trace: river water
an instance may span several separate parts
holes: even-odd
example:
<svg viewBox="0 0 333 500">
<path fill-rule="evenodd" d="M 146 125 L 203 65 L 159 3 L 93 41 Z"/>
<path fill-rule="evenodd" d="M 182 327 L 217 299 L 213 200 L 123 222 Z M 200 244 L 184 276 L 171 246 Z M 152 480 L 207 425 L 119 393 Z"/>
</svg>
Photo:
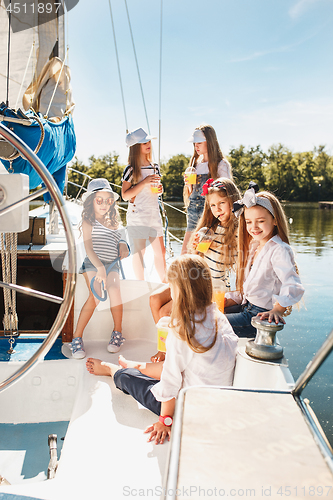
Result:
<svg viewBox="0 0 333 500">
<path fill-rule="evenodd" d="M 279 340 L 284 349 L 284 353 L 289 362 L 290 369 L 295 379 L 303 372 L 307 364 L 321 345 L 333 327 L 333 275 L 332 271 L 333 257 L 333 210 L 323 210 L 319 208 L 317 203 L 285 203 L 284 207 L 289 223 L 291 245 L 295 252 L 301 278 L 306 290 L 303 301 L 299 310 L 295 308 L 290 316 L 286 318 L 286 325 L 283 331 L 279 333 Z M 333 446 L 333 354 L 328 358 L 303 392 L 303 396 L 308 398 L 329 440 Z M 186 219 L 184 215 L 166 206 L 170 232 L 182 240 L 186 224 Z M 172 246 L 176 256 L 180 254 L 181 244 L 172 240 Z M 177 208 L 182 209 L 182 203 L 173 203 Z"/>
</svg>

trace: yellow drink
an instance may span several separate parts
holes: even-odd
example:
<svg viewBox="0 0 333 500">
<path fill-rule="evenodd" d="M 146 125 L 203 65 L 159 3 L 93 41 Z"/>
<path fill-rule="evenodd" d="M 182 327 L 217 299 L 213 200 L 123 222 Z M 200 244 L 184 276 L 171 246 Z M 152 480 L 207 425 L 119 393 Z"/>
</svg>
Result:
<svg viewBox="0 0 333 500">
<path fill-rule="evenodd" d="M 197 251 L 202 253 L 206 253 L 209 248 L 211 244 L 211 241 L 209 240 L 205 240 L 207 241 L 200 241 L 197 246 L 196 249 Z"/>
<path fill-rule="evenodd" d="M 222 313 L 224 312 L 224 308 L 225 292 L 220 290 L 214 290 L 213 293 L 213 301 L 217 304 L 218 308 Z"/>
<path fill-rule="evenodd" d="M 166 353 L 166 348 L 165 341 L 167 337 L 168 333 L 168 328 L 160 327 L 158 327 L 157 334 L 157 347 L 158 351 Z M 165 340 L 161 340 L 162 337 Z"/>
<path fill-rule="evenodd" d="M 190 184 L 192 185 L 196 184 L 196 180 L 197 174 L 195 173 L 189 173 L 191 174 L 186 174 L 186 184 Z"/>
<path fill-rule="evenodd" d="M 158 186 L 156 185 L 152 185 L 151 187 L 151 191 L 152 193 L 157 194 L 158 192 Z"/>
</svg>

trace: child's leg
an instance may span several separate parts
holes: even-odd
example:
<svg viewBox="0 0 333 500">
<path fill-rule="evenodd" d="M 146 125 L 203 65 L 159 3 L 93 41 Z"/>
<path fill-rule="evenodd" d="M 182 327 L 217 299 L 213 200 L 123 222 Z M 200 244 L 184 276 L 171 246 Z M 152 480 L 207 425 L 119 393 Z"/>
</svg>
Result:
<svg viewBox="0 0 333 500">
<path fill-rule="evenodd" d="M 248 302 L 245 307 L 243 305 L 243 310 L 240 312 L 225 314 L 226 317 L 233 328 L 234 332 L 240 337 L 247 338 L 255 338 L 257 330 L 251 325 L 251 321 L 252 317 L 256 316 L 259 312 L 263 312 L 267 311 L 267 310 L 254 305 Z"/>
<path fill-rule="evenodd" d="M 73 335 L 74 338 L 83 336 L 83 332 L 91 317 L 96 307 L 99 302 L 94 296 L 91 291 L 90 284 L 91 280 L 96 274 L 97 272 L 89 271 L 83 274 L 89 291 L 89 295 L 81 310 L 76 327 L 75 331 Z M 101 286 L 97 283 L 95 283 L 95 286 Z"/>
<path fill-rule="evenodd" d="M 165 286 L 157 291 L 152 293 L 149 298 L 151 311 L 154 319 L 154 322 L 157 323 L 161 317 L 166 316 L 171 316 L 172 301 L 170 287 L 169 285 L 165 285 Z"/>
<path fill-rule="evenodd" d="M 146 245 L 146 240 L 144 239 L 133 239 L 134 252 L 133 253 L 133 261 L 132 259 L 135 276 L 139 280 L 144 280 L 144 257 Z"/>
<path fill-rule="evenodd" d="M 188 231 L 186 231 L 185 234 L 182 247 L 181 254 L 182 255 L 188 253 L 187 251 L 187 247 L 192 234 L 192 232 Z"/>
<path fill-rule="evenodd" d="M 89 373 L 94 374 L 100 376 L 100 375 L 109 376 L 113 377 L 116 371 L 120 369 L 121 369 L 121 367 L 112 363 L 104 362 L 98 359 L 94 358 L 88 358 L 86 362 L 86 367 L 89 372 Z"/>
<path fill-rule="evenodd" d="M 111 271 L 107 277 L 107 289 L 109 294 L 110 302 L 110 308 L 114 323 L 114 330 L 119 331 L 117 332 L 122 332 L 122 326 L 123 308 L 120 290 L 120 284 L 119 273 Z"/>
<path fill-rule="evenodd" d="M 152 246 L 154 254 L 154 261 L 155 267 L 160 278 L 162 282 L 166 282 L 166 267 L 165 254 L 166 252 L 163 239 L 163 236 L 155 238 L 149 237 L 149 240 Z"/>
<path fill-rule="evenodd" d="M 124 368 L 134 368 L 138 370 L 143 374 L 150 377 L 155 379 L 160 380 L 161 375 L 163 367 L 163 362 L 148 363 L 144 362 L 131 361 L 126 359 L 120 355 L 118 361 L 120 366 Z"/>
</svg>

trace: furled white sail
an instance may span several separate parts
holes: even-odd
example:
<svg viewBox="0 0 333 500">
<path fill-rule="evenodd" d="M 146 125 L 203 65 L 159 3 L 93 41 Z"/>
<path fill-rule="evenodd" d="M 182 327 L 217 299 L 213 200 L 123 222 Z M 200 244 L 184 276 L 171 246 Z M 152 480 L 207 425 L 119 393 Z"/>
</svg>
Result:
<svg viewBox="0 0 333 500">
<path fill-rule="evenodd" d="M 69 70 L 65 64 L 64 15 L 63 6 L 54 0 L 31 0 L 25 3 L 10 3 L 6 0 L 0 0 L 0 101 L 8 101 L 9 107 L 14 108 L 22 107 L 27 110 L 31 107 L 49 117 L 60 117 L 73 108 Z M 7 11 L 11 9 L 11 17 Z M 53 96 L 55 87 L 57 92 Z"/>
</svg>

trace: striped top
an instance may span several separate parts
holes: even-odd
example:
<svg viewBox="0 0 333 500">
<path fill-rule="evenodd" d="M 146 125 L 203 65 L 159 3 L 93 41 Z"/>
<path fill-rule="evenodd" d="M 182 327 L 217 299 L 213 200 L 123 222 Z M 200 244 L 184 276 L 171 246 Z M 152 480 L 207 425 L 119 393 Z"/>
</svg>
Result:
<svg viewBox="0 0 333 500">
<path fill-rule="evenodd" d="M 152 175 L 155 173 L 159 175 L 161 175 L 159 167 L 157 164 L 153 164 L 146 166 L 142 166 L 141 169 L 142 178 L 144 178 L 148 175 Z M 132 182 L 133 174 L 133 169 L 130 164 L 124 170 L 121 181 Z"/>
<path fill-rule="evenodd" d="M 223 261 L 223 257 L 222 246 L 224 243 L 224 239 L 225 229 L 222 225 L 218 225 L 215 231 L 214 235 L 214 239 L 211 245 L 207 251 L 204 255 L 204 257 L 211 271 L 213 286 L 219 285 L 220 286 L 224 284 L 226 291 L 230 290 L 230 270 L 225 268 L 225 264 Z M 237 258 L 237 254 L 235 250 L 235 254 L 233 257 L 233 262 L 236 263 Z"/>
<path fill-rule="evenodd" d="M 96 220 L 95 221 L 91 233 L 93 248 L 94 251 L 98 257 L 102 262 L 111 262 L 118 257 L 118 244 L 121 238 L 121 233 L 120 229 L 111 229 L 106 227 Z"/>
</svg>

